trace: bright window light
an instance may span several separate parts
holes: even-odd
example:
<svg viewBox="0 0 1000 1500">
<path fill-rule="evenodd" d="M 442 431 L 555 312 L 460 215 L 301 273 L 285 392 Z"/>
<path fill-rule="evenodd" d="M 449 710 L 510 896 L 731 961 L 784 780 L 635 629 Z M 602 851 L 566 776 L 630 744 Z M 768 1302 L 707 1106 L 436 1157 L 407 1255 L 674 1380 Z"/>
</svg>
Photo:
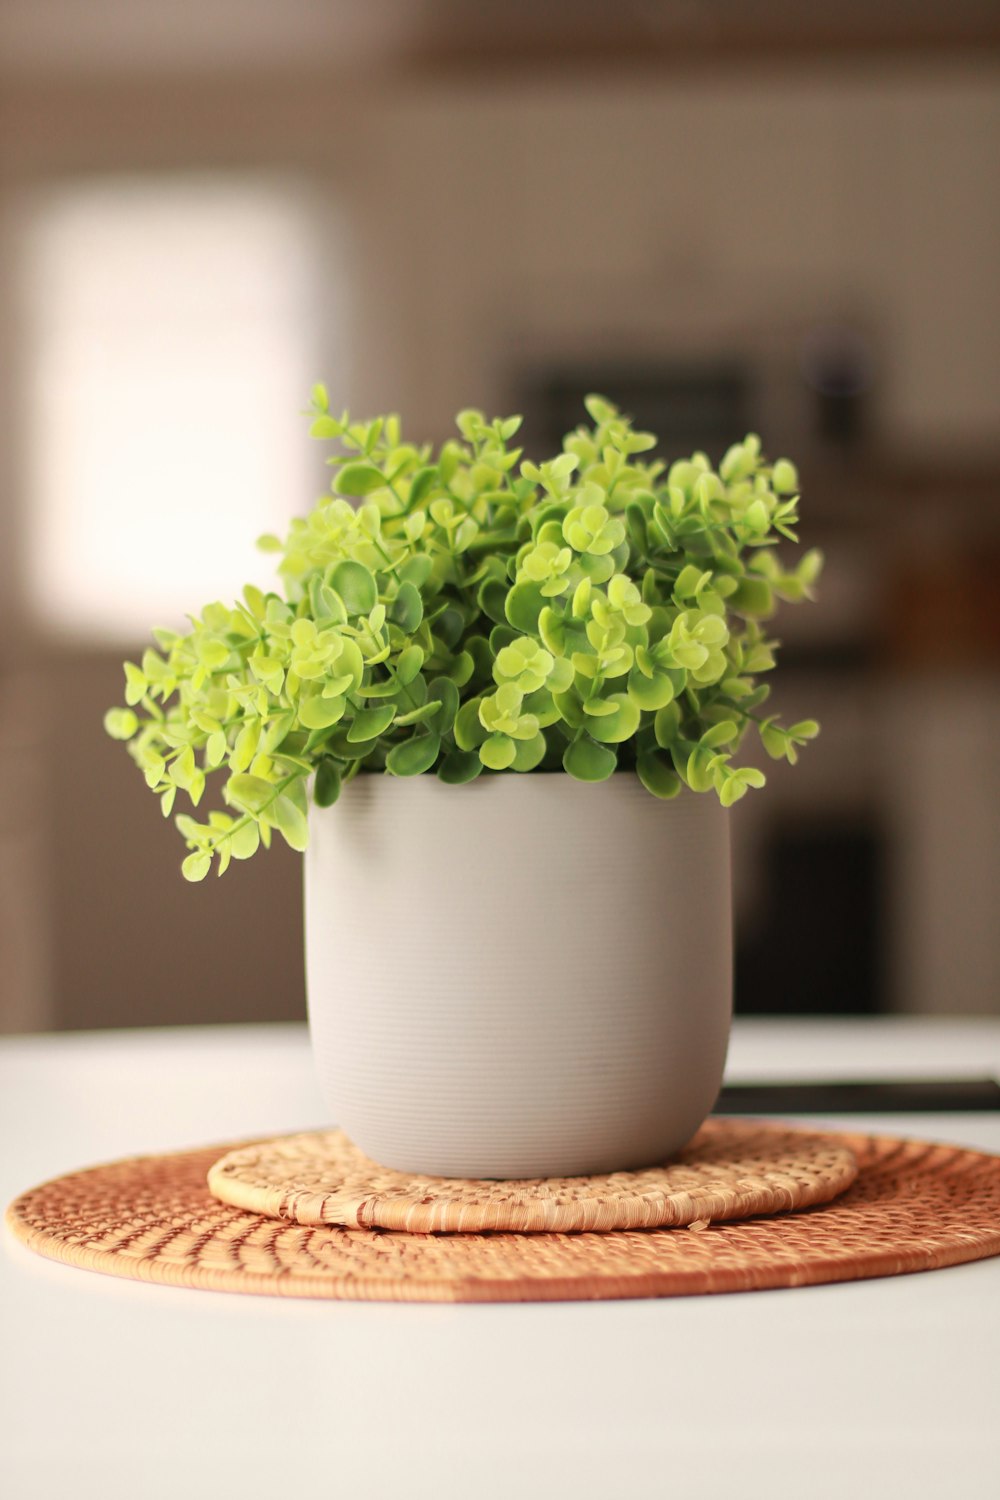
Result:
<svg viewBox="0 0 1000 1500">
<path fill-rule="evenodd" d="M 131 641 L 155 624 L 175 625 L 211 599 L 233 599 L 247 580 L 269 581 L 271 565 L 253 546 L 258 533 L 277 530 L 313 499 L 320 473 L 302 414 L 311 384 L 324 372 L 335 386 L 338 372 L 329 370 L 331 329 L 322 329 L 328 369 L 317 370 L 317 330 L 329 311 L 329 254 L 324 245 L 323 308 L 320 304 L 319 254 L 313 217 L 301 195 L 269 180 L 217 177 L 100 179 L 52 189 L 35 203 L 28 219 L 24 264 L 28 341 L 26 578 L 29 604 L 45 627 L 91 639 Z"/>
</svg>

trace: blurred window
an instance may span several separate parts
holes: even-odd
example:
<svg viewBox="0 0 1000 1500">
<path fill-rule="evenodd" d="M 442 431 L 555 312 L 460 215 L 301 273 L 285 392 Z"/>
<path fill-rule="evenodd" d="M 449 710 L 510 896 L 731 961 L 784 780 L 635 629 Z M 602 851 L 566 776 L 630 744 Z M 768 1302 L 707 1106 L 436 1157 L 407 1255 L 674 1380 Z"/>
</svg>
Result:
<svg viewBox="0 0 1000 1500">
<path fill-rule="evenodd" d="M 213 598 L 234 598 L 247 580 L 267 581 L 271 567 L 253 546 L 259 532 L 282 529 L 291 514 L 307 506 L 320 474 L 302 413 L 316 368 L 320 286 L 316 224 L 307 201 L 294 187 L 266 178 L 193 176 L 96 178 L 49 188 L 30 208 L 23 264 L 28 322 L 26 583 L 29 607 L 45 627 L 87 639 L 132 641 L 153 623 L 174 624 Z M 329 291 L 329 256 L 324 245 L 324 297 Z"/>
</svg>

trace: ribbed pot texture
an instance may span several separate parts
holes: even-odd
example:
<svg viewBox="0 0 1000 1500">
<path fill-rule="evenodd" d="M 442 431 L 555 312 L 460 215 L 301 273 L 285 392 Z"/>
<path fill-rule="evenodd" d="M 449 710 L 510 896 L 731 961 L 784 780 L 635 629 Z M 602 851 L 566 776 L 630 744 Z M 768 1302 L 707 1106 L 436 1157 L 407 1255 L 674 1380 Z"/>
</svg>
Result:
<svg viewBox="0 0 1000 1500">
<path fill-rule="evenodd" d="M 442 1176 L 516 1178 L 602 1173 L 654 1163 L 682 1147 L 710 1112 L 721 1084 L 731 1016 L 731 912 L 728 817 L 714 796 L 685 792 L 668 803 L 654 798 L 628 773 L 588 786 L 559 773 L 506 773 L 454 788 L 427 774 L 406 779 L 364 774 L 348 785 L 334 808 L 312 811 L 305 877 L 307 989 L 314 1050 L 331 1116 L 370 1157 L 391 1168 Z"/>
</svg>

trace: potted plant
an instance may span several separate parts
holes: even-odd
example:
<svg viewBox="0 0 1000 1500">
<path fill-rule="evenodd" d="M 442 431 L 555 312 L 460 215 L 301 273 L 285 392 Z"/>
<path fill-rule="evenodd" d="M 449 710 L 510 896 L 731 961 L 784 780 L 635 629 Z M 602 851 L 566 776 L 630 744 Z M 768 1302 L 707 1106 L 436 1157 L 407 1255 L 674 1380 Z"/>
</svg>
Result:
<svg viewBox="0 0 1000 1500">
<path fill-rule="evenodd" d="M 307 977 L 311 1032 L 333 1115 L 367 1153 L 391 1166 L 446 1175 L 517 1177 L 606 1171 L 660 1160 L 688 1140 L 710 1110 L 721 1082 L 730 1020 L 731 959 L 727 809 L 765 778 L 734 758 L 750 729 L 772 757 L 792 760 L 818 729 L 812 720 L 785 727 L 763 711 L 776 646 L 763 629 L 777 601 L 807 598 L 822 561 L 810 551 L 790 570 L 778 559 L 778 538 L 795 539 L 798 479 L 790 461 L 767 462 L 754 435 L 730 448 L 716 470 L 702 452 L 668 465 L 651 455 L 657 442 L 596 395 L 585 402 L 591 423 L 569 434 L 555 458 L 536 464 L 511 445 L 521 421 L 460 412 L 457 437 L 437 450 L 404 442 L 396 416 L 358 424 L 331 414 L 325 388 L 314 388 L 312 435 L 336 442 L 332 493 L 262 548 L 279 554 L 280 592 L 248 586 L 237 604 L 210 603 L 184 633 L 158 629 L 140 664 L 126 663 L 126 704 L 106 716 L 170 816 L 181 793 L 197 808 L 210 778 L 221 784 L 222 807 L 175 818 L 188 850 L 181 869 L 194 882 L 251 856 L 275 834 L 306 851 Z"/>
</svg>

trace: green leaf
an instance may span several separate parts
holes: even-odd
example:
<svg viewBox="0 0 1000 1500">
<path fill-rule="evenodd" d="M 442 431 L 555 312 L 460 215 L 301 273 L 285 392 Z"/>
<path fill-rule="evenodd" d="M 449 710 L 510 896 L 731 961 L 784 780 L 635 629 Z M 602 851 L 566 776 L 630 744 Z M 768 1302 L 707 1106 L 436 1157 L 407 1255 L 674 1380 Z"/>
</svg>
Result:
<svg viewBox="0 0 1000 1500">
<path fill-rule="evenodd" d="M 139 726 L 139 721 L 136 715 L 131 709 L 113 708 L 105 714 L 103 722 L 105 731 L 111 738 L 122 741 L 129 740 L 136 732 Z"/>
<path fill-rule="evenodd" d="M 727 719 L 713 725 L 701 736 L 700 744 L 703 749 L 713 749 L 725 745 L 730 744 L 737 738 L 739 731 L 738 725 L 732 720 Z"/>
<path fill-rule="evenodd" d="M 428 686 L 429 697 L 438 702 L 439 708 L 435 716 L 434 725 L 435 732 L 443 736 L 452 730 L 459 707 L 459 689 L 451 679 L 446 677 L 439 677 L 432 680 Z"/>
<path fill-rule="evenodd" d="M 727 601 L 734 612 L 749 618 L 767 618 L 773 614 L 775 607 L 773 589 L 766 580 L 747 575 L 740 580 L 737 588 Z"/>
<path fill-rule="evenodd" d="M 330 727 L 342 718 L 346 709 L 346 700 L 342 697 L 327 699 L 319 693 L 300 700 L 298 711 L 300 723 L 310 730 L 324 729 Z"/>
<path fill-rule="evenodd" d="M 772 473 L 772 485 L 776 494 L 786 495 L 798 492 L 799 484 L 797 471 L 794 465 L 788 459 L 778 459 L 775 464 Z"/>
<path fill-rule="evenodd" d="M 223 790 L 225 800 L 247 812 L 257 814 L 270 801 L 275 791 L 274 784 L 258 776 L 247 774 L 238 774 L 230 776 Z"/>
<path fill-rule="evenodd" d="M 437 466 L 425 466 L 416 472 L 411 480 L 407 504 L 411 510 L 419 506 L 439 481 L 439 474 Z"/>
<path fill-rule="evenodd" d="M 423 650 L 418 645 L 411 645 L 401 652 L 396 662 L 395 670 L 397 682 L 402 686 L 407 686 L 417 677 L 423 665 L 425 659 Z"/>
<path fill-rule="evenodd" d="M 461 751 L 470 752 L 478 749 L 484 741 L 487 733 L 479 718 L 479 707 L 482 700 L 482 694 L 463 703 L 457 713 L 454 724 L 454 736 L 456 744 Z"/>
<path fill-rule="evenodd" d="M 483 613 L 493 622 L 504 625 L 507 623 L 505 608 L 507 597 L 507 588 L 501 581 L 492 578 L 485 581 L 480 587 L 477 594 L 477 602 Z"/>
<path fill-rule="evenodd" d="M 433 557 L 425 553 L 419 553 L 410 557 L 398 570 L 397 577 L 400 583 L 411 582 L 416 589 L 421 590 L 429 579 L 433 571 L 434 565 Z"/>
<path fill-rule="evenodd" d="M 640 719 L 640 710 L 626 693 L 614 693 L 606 701 L 614 705 L 613 712 L 588 722 L 588 732 L 592 738 L 603 743 L 619 743 L 631 738 L 639 727 Z"/>
<path fill-rule="evenodd" d="M 422 733 L 394 746 L 386 758 L 386 770 L 394 775 L 403 777 L 421 774 L 432 767 L 440 751 L 440 737 L 432 733 Z"/>
<path fill-rule="evenodd" d="M 397 714 L 395 721 L 396 727 L 405 727 L 417 724 L 429 722 L 435 718 L 442 705 L 440 699 L 435 699 L 427 702 L 402 714 Z"/>
<path fill-rule="evenodd" d="M 410 635 L 417 630 L 423 618 L 423 603 L 419 590 L 412 582 L 405 581 L 400 584 L 397 595 L 389 607 L 389 619 Z"/>
<path fill-rule="evenodd" d="M 386 479 L 382 472 L 371 464 L 360 462 L 354 462 L 343 465 L 337 472 L 335 483 L 340 494 L 351 498 L 364 496 L 376 489 L 386 485 Z"/>
<path fill-rule="evenodd" d="M 698 747 L 689 755 L 685 770 L 687 782 L 693 791 L 700 792 L 706 792 L 712 788 L 714 776 L 714 766 L 712 762 L 712 758 Z"/>
<path fill-rule="evenodd" d="M 628 678 L 628 695 L 641 710 L 656 711 L 668 705 L 675 697 L 675 689 L 670 676 L 657 672 L 649 679 L 637 668 L 633 668 Z"/>
<path fill-rule="evenodd" d="M 376 739 L 388 729 L 396 717 L 396 708 L 392 705 L 357 710 L 347 733 L 347 740 L 353 744 Z"/>
<path fill-rule="evenodd" d="M 586 721 L 582 703 L 579 693 L 573 688 L 564 693 L 557 693 L 553 695 L 553 701 L 564 723 L 573 729 L 581 728 Z"/>
<path fill-rule="evenodd" d="M 305 814 L 289 795 L 283 794 L 278 796 L 270 811 L 272 820 L 289 846 L 299 852 L 304 851 L 308 843 L 308 821 Z"/>
<path fill-rule="evenodd" d="M 220 730 L 210 735 L 206 743 L 205 755 L 206 759 L 206 766 L 211 769 L 217 768 L 226 757 L 228 747 L 225 734 Z"/>
<path fill-rule="evenodd" d="M 506 596 L 505 609 L 506 618 L 514 629 L 526 634 L 533 635 L 537 632 L 540 613 L 546 602 L 539 585 L 525 582 L 514 585 Z"/>
<path fill-rule="evenodd" d="M 532 771 L 539 765 L 545 756 L 547 747 L 544 735 L 540 731 L 532 739 L 516 741 L 514 758 L 511 763 L 511 769 L 516 772 L 525 773 Z"/>
<path fill-rule="evenodd" d="M 350 616 L 367 615 L 375 606 L 378 600 L 378 593 L 374 576 L 364 564 L 347 558 L 330 569 L 328 581 L 340 596 Z"/>
<path fill-rule="evenodd" d="M 233 858 L 240 860 L 245 860 L 251 857 L 256 853 L 261 841 L 260 830 L 256 822 L 250 821 L 237 826 L 230 837 L 229 842 Z"/>
<path fill-rule="evenodd" d="M 512 765 L 516 755 L 516 746 L 514 741 L 506 735 L 498 733 L 487 737 L 479 748 L 479 755 L 483 765 L 492 770 L 501 771 Z"/>
<path fill-rule="evenodd" d="M 655 751 L 637 757 L 636 769 L 639 780 L 649 792 L 661 799 L 667 800 L 677 796 L 683 784 L 671 764 Z"/>
<path fill-rule="evenodd" d="M 123 663 L 126 682 L 125 696 L 126 704 L 130 706 L 134 706 L 141 702 L 148 689 L 149 685 L 146 675 L 136 666 L 130 662 Z"/>
<path fill-rule="evenodd" d="M 204 879 L 208 873 L 211 866 L 211 854 L 199 851 L 189 854 L 182 863 L 181 870 L 185 879 L 190 882 L 198 882 Z"/>
<path fill-rule="evenodd" d="M 563 767 L 566 772 L 577 780 L 588 782 L 599 782 L 605 780 L 613 774 L 617 767 L 617 756 L 613 751 L 584 737 L 569 744 L 563 758 Z"/>
<path fill-rule="evenodd" d="M 341 425 L 336 419 L 326 415 L 320 415 L 314 419 L 309 429 L 309 436 L 317 439 L 328 440 L 339 438 L 342 433 Z"/>
<path fill-rule="evenodd" d="M 319 764 L 316 773 L 313 791 L 313 799 L 317 807 L 326 808 L 333 805 L 338 800 L 342 785 L 340 770 L 336 763 L 331 758 L 324 758 Z"/>
<path fill-rule="evenodd" d="M 453 750 L 446 756 L 437 769 L 438 779 L 447 784 L 458 785 L 468 783 L 477 777 L 483 770 L 483 764 L 478 754 L 474 751 Z"/>
</svg>

